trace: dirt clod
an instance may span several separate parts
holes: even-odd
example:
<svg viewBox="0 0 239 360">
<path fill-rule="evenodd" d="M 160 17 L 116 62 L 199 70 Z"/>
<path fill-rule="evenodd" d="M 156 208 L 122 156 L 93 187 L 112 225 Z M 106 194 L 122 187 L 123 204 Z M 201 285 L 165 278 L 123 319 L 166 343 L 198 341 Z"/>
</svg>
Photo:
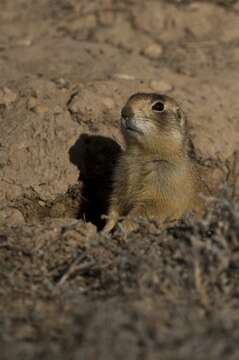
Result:
<svg viewBox="0 0 239 360">
<path fill-rule="evenodd" d="M 153 80 L 150 82 L 150 86 L 153 91 L 161 93 L 166 93 L 171 91 L 172 89 L 173 91 L 173 86 L 169 83 L 165 81 L 161 80 Z"/>
<path fill-rule="evenodd" d="M 143 54 L 150 59 L 155 60 L 159 59 L 161 56 L 163 52 L 163 51 L 162 47 L 158 44 L 152 44 L 148 46 L 143 50 Z"/>
</svg>

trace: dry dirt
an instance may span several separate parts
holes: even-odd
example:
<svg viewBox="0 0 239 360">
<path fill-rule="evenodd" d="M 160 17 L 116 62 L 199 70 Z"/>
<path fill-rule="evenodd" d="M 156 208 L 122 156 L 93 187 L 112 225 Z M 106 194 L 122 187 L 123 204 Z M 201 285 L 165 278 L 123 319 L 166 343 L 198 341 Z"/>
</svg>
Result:
<svg viewBox="0 0 239 360">
<path fill-rule="evenodd" d="M 239 90 L 239 1 L 228 0 L 202 1 L 131 0 L 126 1 L 100 0 L 0 0 L 0 208 L 0 359 L 58 359 L 109 360 L 158 359 L 239 359 L 239 204 L 238 200 Z M 119 225 L 113 235 L 103 236 L 98 230 L 104 225 L 101 216 L 106 210 L 111 187 L 111 175 L 123 144 L 119 129 L 119 111 L 129 95 L 138 91 L 153 91 L 167 93 L 177 99 L 186 112 L 199 159 L 209 174 L 213 190 L 221 189 L 217 201 L 211 199 L 204 219 L 192 224 L 187 220 L 168 230 L 161 231 L 157 224 L 140 219 L 138 230 L 126 237 Z"/>
</svg>

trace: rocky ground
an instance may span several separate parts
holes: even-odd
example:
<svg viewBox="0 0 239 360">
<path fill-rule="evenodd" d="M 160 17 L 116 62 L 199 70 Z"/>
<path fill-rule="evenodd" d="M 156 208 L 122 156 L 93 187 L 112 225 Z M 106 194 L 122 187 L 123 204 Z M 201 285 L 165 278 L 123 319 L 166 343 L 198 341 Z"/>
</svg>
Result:
<svg viewBox="0 0 239 360">
<path fill-rule="evenodd" d="M 205 1 L 128 0 L 123 1 L 103 0 L 96 1 L 74 0 L 1 0 L 0 27 L 0 300 L 0 343 L 2 360 L 24 359 L 150 359 L 239 359 L 239 321 L 239 239 L 238 164 L 239 126 L 239 2 L 231 0 Z M 138 230 L 126 237 L 120 225 L 112 235 L 102 236 L 98 230 L 103 226 L 101 215 L 105 212 L 111 188 L 110 180 L 116 160 L 124 145 L 119 130 L 120 109 L 131 94 L 140 91 L 152 91 L 166 93 L 176 98 L 186 112 L 198 156 L 210 179 L 211 188 L 217 193 L 218 200 L 210 199 L 206 216 L 196 223 L 187 221 L 163 232 L 154 222 L 140 221 Z"/>
</svg>

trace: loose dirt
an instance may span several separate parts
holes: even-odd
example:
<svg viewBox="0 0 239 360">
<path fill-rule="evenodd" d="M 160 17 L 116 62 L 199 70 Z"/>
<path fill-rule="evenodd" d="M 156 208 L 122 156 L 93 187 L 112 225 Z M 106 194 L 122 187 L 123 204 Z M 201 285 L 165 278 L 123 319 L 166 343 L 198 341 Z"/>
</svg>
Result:
<svg viewBox="0 0 239 360">
<path fill-rule="evenodd" d="M 239 119 L 239 1 L 170 1 L 56 0 L 2 0 L 0 16 L 0 317 L 0 336 L 1 360 L 26 359 L 127 359 L 239 359 L 239 321 L 238 312 L 239 254 L 239 183 L 238 179 Z M 139 219 L 139 228 L 127 237 L 119 225 L 113 234 L 104 237 L 99 231 L 105 222 L 101 217 L 106 211 L 111 190 L 112 173 L 118 157 L 124 147 L 119 127 L 120 110 L 128 97 L 137 91 L 153 91 L 166 93 L 176 98 L 186 112 L 199 160 L 204 168 L 217 199 L 210 198 L 206 217 L 196 223 L 186 220 L 163 232 L 156 223 Z"/>
</svg>

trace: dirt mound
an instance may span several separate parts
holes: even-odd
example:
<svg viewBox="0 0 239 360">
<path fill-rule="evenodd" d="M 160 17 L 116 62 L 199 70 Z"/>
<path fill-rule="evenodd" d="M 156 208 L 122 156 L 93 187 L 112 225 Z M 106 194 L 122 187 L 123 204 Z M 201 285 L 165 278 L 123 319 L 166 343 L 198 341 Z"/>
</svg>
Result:
<svg viewBox="0 0 239 360">
<path fill-rule="evenodd" d="M 227 358 L 234 359 L 238 358 L 238 289 L 238 236 L 239 208 L 227 200 L 218 204 L 213 212 L 209 212 L 205 219 L 195 224 L 185 223 L 162 232 L 154 223 L 141 222 L 138 230 L 126 239 L 120 227 L 113 236 L 105 237 L 96 232 L 96 228 L 92 225 L 70 219 L 50 220 L 41 225 L 28 225 L 2 228 L 0 240 L 1 318 L 2 330 L 0 340 L 5 347 L 2 353 L 2 359 L 17 358 L 21 354 L 25 359 L 52 358 L 63 359 L 69 356 L 73 359 L 81 358 L 104 359 L 120 358 L 135 359 L 142 357 L 146 359 L 158 358 L 159 354 L 165 359 L 171 359 L 177 353 L 178 359 L 190 359 L 193 353 L 195 359 L 202 359 L 206 350 L 208 357 L 217 359 L 222 358 L 227 354 Z"/>
</svg>

